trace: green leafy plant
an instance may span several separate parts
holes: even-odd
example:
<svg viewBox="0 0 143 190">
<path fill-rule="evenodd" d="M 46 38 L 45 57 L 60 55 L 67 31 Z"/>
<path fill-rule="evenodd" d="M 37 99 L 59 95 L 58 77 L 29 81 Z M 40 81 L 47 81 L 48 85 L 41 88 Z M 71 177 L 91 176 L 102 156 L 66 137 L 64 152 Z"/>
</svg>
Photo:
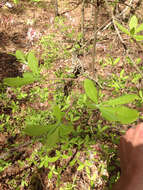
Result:
<svg viewBox="0 0 143 190">
<path fill-rule="evenodd" d="M 40 72 L 39 68 L 38 67 L 38 60 L 35 56 L 33 52 L 29 52 L 27 56 L 23 55 L 25 54 L 19 50 L 17 50 L 15 55 L 18 60 L 24 64 L 27 64 L 29 68 L 32 71 L 30 72 L 25 72 L 23 73 L 23 77 L 7 78 L 6 77 L 3 81 L 5 85 L 13 87 L 20 87 L 34 82 L 38 80 L 39 80 Z"/>
<path fill-rule="evenodd" d="M 129 29 L 125 28 L 124 26 L 120 24 L 116 21 L 115 22 L 115 23 L 121 31 L 128 35 L 129 36 L 133 39 L 135 39 L 137 41 L 142 41 L 143 39 L 143 35 L 139 35 L 138 32 L 139 34 L 142 30 L 143 32 L 143 23 L 139 25 L 138 24 L 138 18 L 134 15 L 133 15 L 130 20 L 129 23 Z"/>
<path fill-rule="evenodd" d="M 11 163 L 7 162 L 2 159 L 0 159 L 0 173 L 3 171 L 5 171 L 3 170 L 11 165 Z"/>
<path fill-rule="evenodd" d="M 139 114 L 136 110 L 128 108 L 128 107 L 122 105 L 130 103 L 139 98 L 136 94 L 127 94 L 114 99 L 111 99 L 107 101 L 99 103 L 98 100 L 98 92 L 92 81 L 88 79 L 87 78 L 84 82 L 84 87 L 86 95 L 94 102 L 88 101 L 87 102 L 87 106 L 92 109 L 99 109 L 102 115 L 102 117 L 109 121 L 115 122 L 116 121 L 117 121 L 123 124 L 128 124 L 133 122 L 138 119 L 139 115 Z"/>
<path fill-rule="evenodd" d="M 129 77 L 128 75 L 125 75 L 125 71 L 123 68 L 120 73 L 117 75 L 113 73 L 111 77 L 108 82 L 109 82 L 108 85 L 110 87 L 114 88 L 116 92 L 119 92 L 119 90 L 124 89 L 125 89 L 127 80 Z"/>
<path fill-rule="evenodd" d="M 30 122 L 24 130 L 24 132 L 28 135 L 35 137 L 39 137 L 43 135 L 47 137 L 45 138 L 43 138 L 43 143 L 47 145 L 49 147 L 53 147 L 56 143 L 60 141 L 60 138 L 64 138 L 68 136 L 73 130 L 73 127 L 71 123 L 69 122 L 64 122 L 62 121 L 64 117 L 65 113 L 63 111 L 62 113 L 60 109 L 57 104 L 53 108 L 52 113 L 56 120 L 56 123 L 54 124 L 47 124 L 43 125 L 42 123 L 39 123 L 39 125 L 31 123 Z"/>
</svg>

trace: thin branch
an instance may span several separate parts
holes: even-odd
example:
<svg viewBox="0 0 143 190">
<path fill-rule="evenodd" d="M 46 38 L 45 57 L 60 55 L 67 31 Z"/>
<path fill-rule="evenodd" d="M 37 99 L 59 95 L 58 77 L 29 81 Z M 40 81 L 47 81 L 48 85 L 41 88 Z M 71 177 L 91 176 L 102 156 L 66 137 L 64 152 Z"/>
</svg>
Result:
<svg viewBox="0 0 143 190">
<path fill-rule="evenodd" d="M 31 144 L 33 141 L 31 140 L 27 142 L 23 144 L 22 144 L 15 148 L 12 148 L 7 152 L 0 155 L 0 159 L 7 159 L 5 158 L 12 154 L 12 152 L 19 150 L 19 149 Z"/>
<path fill-rule="evenodd" d="M 58 5 L 58 0 L 55 0 L 55 16 L 59 16 Z"/>
<path fill-rule="evenodd" d="M 115 28 L 117 34 L 125 50 L 125 51 L 129 58 L 132 62 L 132 63 L 135 68 L 140 74 L 143 78 L 143 75 L 139 68 L 137 64 L 135 63 L 134 62 L 132 58 L 129 54 L 129 53 L 128 49 L 123 40 L 117 27 L 116 26 L 115 22 L 115 18 L 113 14 L 113 11 L 109 8 L 107 0 L 105 0 L 107 8 L 108 8 L 109 11 L 110 9 L 111 19 L 112 17 L 112 22 Z"/>
<path fill-rule="evenodd" d="M 62 170 L 60 174 L 62 176 L 64 172 L 67 168 L 72 160 L 74 160 L 74 159 L 76 156 L 78 152 L 78 151 L 77 147 L 74 153 L 66 165 Z"/>
<path fill-rule="evenodd" d="M 123 15 L 129 8 L 129 7 L 130 6 L 131 6 L 131 5 L 133 2 L 133 0 L 130 0 L 129 4 L 127 5 L 130 5 L 127 7 L 125 9 L 124 8 L 122 12 L 116 15 L 115 16 L 115 17 L 119 17 Z M 112 23 L 112 18 L 111 18 L 109 23 L 106 25 L 102 31 L 106 30 Z M 106 1 L 105 0 L 105 2 L 106 2 Z"/>
<path fill-rule="evenodd" d="M 84 27 L 85 13 L 85 1 L 87 0 L 83 0 L 82 4 L 82 8 L 81 12 L 82 12 L 81 22 L 81 26 L 82 38 L 82 44 L 83 46 L 85 36 L 84 31 Z"/>
<path fill-rule="evenodd" d="M 96 49 L 97 35 L 97 31 L 96 33 L 97 29 L 97 20 L 99 12 L 99 8 L 98 3 L 97 1 L 99 0 L 96 0 L 96 7 L 94 7 L 94 39 L 93 43 L 92 58 L 92 64 L 91 62 L 90 68 L 92 72 L 93 76 L 94 75 L 95 63 Z"/>
</svg>

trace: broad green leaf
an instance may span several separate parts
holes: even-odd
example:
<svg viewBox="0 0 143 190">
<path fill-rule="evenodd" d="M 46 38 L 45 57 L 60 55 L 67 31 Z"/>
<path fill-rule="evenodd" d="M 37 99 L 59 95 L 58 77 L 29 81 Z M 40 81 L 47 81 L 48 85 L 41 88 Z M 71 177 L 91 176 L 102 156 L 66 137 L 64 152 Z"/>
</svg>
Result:
<svg viewBox="0 0 143 190">
<path fill-rule="evenodd" d="M 120 30 L 126 34 L 130 36 L 130 32 L 124 27 L 116 21 L 115 22 L 115 23 Z"/>
<path fill-rule="evenodd" d="M 123 124 L 128 124 L 133 122 L 137 120 L 139 116 L 139 114 L 136 110 L 127 108 L 128 107 L 123 106 L 113 107 L 115 108 L 111 107 L 101 107 L 103 106 L 99 107 L 99 108 L 101 112 L 103 117 L 108 120 L 111 121 L 118 121 Z"/>
<path fill-rule="evenodd" d="M 100 106 L 99 109 L 100 110 L 103 117 L 104 118 L 107 120 L 112 121 L 119 121 L 119 120 L 115 113 L 116 112 L 116 108 L 110 107 L 106 106 L 108 107 L 102 106 Z"/>
<path fill-rule="evenodd" d="M 142 41 L 143 39 L 143 35 L 134 35 L 133 38 L 137 41 Z"/>
<path fill-rule="evenodd" d="M 45 134 L 49 129 L 45 126 L 36 126 L 38 125 L 34 126 L 35 125 L 31 126 L 27 126 L 24 130 L 25 133 L 30 136 L 40 136 Z"/>
<path fill-rule="evenodd" d="M 28 80 L 35 79 L 36 79 L 31 72 L 25 72 L 23 75 L 24 80 L 25 79 L 30 79 Z"/>
<path fill-rule="evenodd" d="M 102 104 L 106 105 L 117 106 L 115 105 L 127 104 L 132 102 L 136 99 L 140 99 L 139 98 L 136 94 L 126 94 L 128 95 L 124 95 L 120 97 L 113 99 L 107 101 L 102 103 Z"/>
<path fill-rule="evenodd" d="M 63 111 L 62 113 L 59 107 L 57 106 L 59 105 L 55 105 L 53 108 L 53 114 L 56 118 L 58 123 L 62 121 L 61 120 L 64 115 Z"/>
<path fill-rule="evenodd" d="M 137 110 L 128 108 L 129 107 L 121 106 L 117 108 L 117 112 L 119 116 L 117 117 L 119 117 L 119 121 L 123 124 L 128 124 L 133 122 L 137 120 L 139 116 L 139 114 Z"/>
<path fill-rule="evenodd" d="M 129 25 L 130 31 L 134 28 L 135 30 L 138 24 L 138 20 L 136 16 L 134 16 L 136 15 L 132 16 L 129 22 Z"/>
<path fill-rule="evenodd" d="M 25 56 L 23 52 L 19 50 L 17 50 L 15 55 L 17 59 L 23 62 L 24 64 L 26 61 Z"/>
<path fill-rule="evenodd" d="M 136 28 L 135 33 L 136 34 L 142 31 L 143 31 L 143 23 L 141 24 Z"/>
<path fill-rule="evenodd" d="M 55 126 L 55 128 L 51 130 L 48 134 L 47 138 L 46 143 L 47 146 L 52 147 L 59 141 L 59 127 Z"/>
<path fill-rule="evenodd" d="M 39 70 L 38 69 L 38 60 L 35 56 L 33 52 L 29 52 L 27 59 L 28 61 L 28 65 L 31 70 L 34 74 L 38 74 Z"/>
<path fill-rule="evenodd" d="M 96 87 L 95 87 L 93 82 L 91 80 L 87 79 L 85 79 L 84 82 L 84 88 L 87 96 L 93 101 L 97 104 L 98 104 L 97 91 Z"/>
<path fill-rule="evenodd" d="M 64 125 L 66 124 L 62 124 L 60 127 L 60 137 L 62 137 L 66 136 L 72 132 L 73 130 L 73 126 L 70 124 Z"/>
<path fill-rule="evenodd" d="M 32 73 L 27 72 L 23 74 L 23 77 L 10 78 L 6 78 L 3 80 L 4 84 L 12 87 L 19 87 L 29 84 L 33 83 L 36 79 L 33 75 Z"/>
<path fill-rule="evenodd" d="M 22 51 L 21 50 L 17 50 L 15 54 L 16 58 L 19 60 L 23 63 L 27 62 L 26 61 L 26 57 Z"/>
</svg>

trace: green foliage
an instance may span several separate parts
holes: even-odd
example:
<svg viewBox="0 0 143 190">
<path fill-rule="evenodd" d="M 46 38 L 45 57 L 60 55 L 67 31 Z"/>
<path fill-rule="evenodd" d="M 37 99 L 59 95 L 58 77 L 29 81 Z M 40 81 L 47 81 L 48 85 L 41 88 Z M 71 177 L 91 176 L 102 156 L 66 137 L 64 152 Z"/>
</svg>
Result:
<svg viewBox="0 0 143 190">
<path fill-rule="evenodd" d="M 27 64 L 26 58 L 23 52 L 19 50 L 17 50 L 15 54 L 16 58 L 23 63 Z"/>
<path fill-rule="evenodd" d="M 56 122 L 55 124 L 45 124 L 45 126 L 37 125 L 37 123 L 28 123 L 24 131 L 27 135 L 39 137 L 43 135 L 44 135 L 43 142 L 45 144 L 49 147 L 53 147 L 61 138 L 65 138 L 73 131 L 73 127 L 71 123 L 69 122 L 65 122 L 67 123 L 62 122 L 62 120 L 65 114 L 66 113 L 62 112 L 61 111 L 57 105 L 56 104 L 53 108 L 53 116 L 55 116 Z"/>
<path fill-rule="evenodd" d="M 7 168 L 12 164 L 2 159 L 0 159 L 0 173 L 3 171 L 5 171 L 3 170 Z"/>
<path fill-rule="evenodd" d="M 113 73 L 112 75 L 108 80 L 108 86 L 115 89 L 116 92 L 118 92 L 122 89 L 125 89 L 126 85 L 126 82 L 129 77 L 128 75 L 125 75 L 125 71 L 123 68 L 120 73 L 119 74 L 119 75 Z"/>
<path fill-rule="evenodd" d="M 123 124 L 128 124 L 133 122 L 138 119 L 139 115 L 139 113 L 135 110 L 124 106 L 122 105 L 127 104 L 139 99 L 139 97 L 135 94 L 128 94 L 118 97 L 119 98 L 110 99 L 107 101 L 98 102 L 98 92 L 94 84 L 91 80 L 87 79 L 85 79 L 84 84 L 85 93 L 92 102 L 85 98 L 83 99 L 88 108 L 94 110 L 98 109 L 101 113 L 102 117 L 107 120 L 113 122 L 119 122 Z M 42 142 L 47 145 L 47 146 L 52 148 L 53 147 L 59 142 L 63 139 L 68 139 L 68 135 L 72 133 L 73 135 L 74 133 L 72 124 L 69 120 L 65 122 L 66 115 L 65 112 L 61 111 L 60 107 L 58 105 L 54 105 L 52 109 L 52 113 L 54 120 L 54 125 L 53 122 L 51 124 L 47 124 L 40 119 L 36 118 L 36 121 L 38 121 L 38 123 L 33 121 L 34 122 L 31 122 L 32 120 L 26 124 L 26 129 L 25 127 L 24 132 L 28 135 L 35 137 L 42 137 Z M 73 121 L 71 115 L 69 114 L 71 120 Z M 106 131 L 107 127 L 105 127 Z M 82 102 L 79 103 L 82 104 Z M 67 108 L 66 105 L 65 108 Z"/>
<path fill-rule="evenodd" d="M 23 63 L 28 65 L 28 66 L 31 71 L 32 72 L 25 72 L 23 75 L 23 77 L 7 78 L 6 77 L 3 81 L 5 85 L 13 87 L 21 87 L 25 85 L 30 84 L 40 79 L 39 78 L 40 71 L 38 67 L 38 61 L 33 52 L 29 52 L 27 56 L 23 55 L 25 54 L 19 50 L 17 50 L 15 55 L 17 59 Z"/>
<path fill-rule="evenodd" d="M 127 29 L 122 25 L 117 22 L 117 21 L 115 22 L 118 27 L 121 31 L 137 41 L 142 41 L 143 39 L 143 35 L 138 35 L 136 34 L 142 31 L 143 31 L 143 23 L 138 26 L 138 20 L 136 16 L 134 15 L 133 15 L 130 20 L 129 23 L 129 30 Z"/>
<path fill-rule="evenodd" d="M 133 94 L 128 94 L 114 99 L 103 102 L 102 101 L 99 105 L 97 99 L 97 90 L 92 81 L 88 79 L 87 78 L 84 82 L 84 85 L 85 91 L 87 95 L 95 104 L 94 104 L 87 102 L 87 106 L 90 108 L 94 109 L 99 109 L 104 119 L 111 121 L 117 121 L 123 124 L 128 124 L 133 122 L 138 119 L 139 115 L 139 114 L 136 110 L 128 108 L 124 106 L 120 106 L 123 104 L 127 104 L 130 103 L 139 98 L 137 95 Z"/>
<path fill-rule="evenodd" d="M 40 136 L 44 134 L 49 131 L 49 128 L 46 126 L 39 126 L 37 125 L 33 126 L 35 125 L 30 126 L 30 125 L 24 129 L 24 131 L 27 135 L 32 136 Z"/>
<path fill-rule="evenodd" d="M 119 29 L 124 33 L 128 35 L 130 35 L 130 32 L 124 27 L 122 26 L 124 25 L 119 24 L 117 21 L 115 22 Z"/>
<path fill-rule="evenodd" d="M 126 104 L 130 103 L 137 99 L 139 99 L 139 97 L 137 95 L 133 94 L 126 94 L 128 95 L 124 95 L 120 97 L 106 101 L 107 102 L 103 102 L 103 104 L 113 106 L 119 105 Z"/>
<path fill-rule="evenodd" d="M 39 71 L 38 66 L 38 61 L 33 52 L 29 52 L 28 55 L 27 59 L 28 63 L 28 65 L 34 75 L 38 75 Z"/>
<path fill-rule="evenodd" d="M 61 46 L 61 41 L 58 41 L 55 34 L 50 34 L 52 35 L 43 36 L 40 41 L 40 45 L 41 45 L 44 52 L 42 56 L 47 64 L 53 63 L 56 59 L 66 57 L 70 56 L 69 55 L 69 51 L 66 50 L 66 46 L 65 48 L 62 44 Z"/>
<path fill-rule="evenodd" d="M 95 86 L 94 85 L 94 84 L 91 80 L 87 79 L 84 81 L 84 88 L 87 95 L 91 100 L 97 104 L 98 102 L 97 94 L 97 90 Z"/>
<path fill-rule="evenodd" d="M 106 168 L 106 164 L 98 162 L 100 156 L 98 155 L 100 151 L 95 151 L 89 156 L 89 152 L 93 144 L 95 148 L 96 141 L 100 143 L 103 154 L 106 161 L 115 154 L 115 147 L 119 142 L 119 136 L 117 132 L 120 132 L 120 127 L 119 123 L 124 124 L 128 124 L 136 121 L 139 117 L 139 112 L 124 105 L 132 103 L 137 100 L 139 105 L 142 105 L 143 99 L 143 92 L 139 89 L 139 97 L 136 95 L 134 90 L 129 94 L 125 94 L 119 97 L 114 98 L 112 97 L 105 101 L 103 99 L 107 94 L 97 88 L 93 81 L 85 78 L 84 85 L 85 94 L 82 94 L 72 91 L 68 97 L 64 97 L 63 88 L 67 80 L 62 78 L 73 78 L 73 73 L 66 75 L 63 69 L 57 69 L 56 76 L 59 77 L 54 84 L 58 85 L 55 91 L 48 89 L 47 80 L 42 80 L 40 73 L 40 69 L 38 65 L 38 61 L 33 52 L 26 54 L 19 50 L 15 52 L 16 59 L 28 67 L 29 72 L 24 72 L 23 77 L 9 78 L 4 79 L 4 84 L 13 87 L 12 92 L 17 99 L 12 100 L 9 106 L 12 110 L 12 114 L 8 115 L 4 113 L 0 117 L 0 130 L 14 131 L 18 127 L 18 131 L 22 129 L 23 133 L 32 137 L 33 142 L 37 140 L 42 143 L 42 147 L 35 149 L 29 159 L 29 164 L 33 163 L 38 169 L 44 167 L 48 168 L 48 180 L 57 177 L 57 184 L 59 184 L 62 172 L 67 168 L 66 161 L 70 161 L 68 167 L 75 167 L 79 173 L 84 170 L 90 182 L 90 187 L 95 190 L 96 173 L 91 177 L 91 168 L 93 164 L 90 156 L 96 157 L 96 163 L 99 163 L 98 168 L 97 167 L 99 175 L 103 177 L 104 181 L 107 181 L 107 177 L 103 174 Z M 67 58 L 71 55 L 71 52 L 76 52 L 78 56 L 83 50 L 80 43 L 83 37 L 82 33 L 68 27 L 64 22 L 66 18 L 59 16 L 54 19 L 54 26 L 57 30 L 57 32 L 46 36 L 41 37 L 40 44 L 44 50 L 42 57 L 44 60 L 44 66 L 48 63 L 52 63 L 56 60 Z M 143 24 L 138 25 L 138 20 L 136 16 L 132 16 L 129 22 L 129 30 L 117 22 L 116 23 L 118 28 L 133 39 L 139 41 L 143 40 L 143 36 L 137 34 L 143 30 Z M 125 70 L 123 67 L 118 74 L 114 73 L 112 74 L 107 87 L 113 87 L 113 94 L 117 94 L 122 90 L 126 92 L 125 87 L 126 87 L 125 83 L 129 76 L 125 74 Z M 115 58 L 109 57 L 105 62 L 104 66 L 114 67 L 120 62 L 120 57 Z M 35 85 L 31 88 L 22 91 L 20 87 L 30 84 L 36 81 L 40 81 L 40 85 Z M 0 171 L 2 171 L 11 164 L 6 161 L 0 160 Z M 131 75 L 133 75 L 132 83 L 136 84 L 142 76 L 136 72 Z M 65 43 L 60 40 L 58 42 L 57 34 L 61 33 L 64 37 Z M 73 189 L 77 186 L 73 184 L 67 184 L 64 189 Z M 86 157 L 83 163 L 83 160 L 79 158 L 84 156 L 79 154 L 83 150 Z M 48 106 L 42 107 L 41 104 L 47 103 L 51 105 L 52 109 Z M 23 186 L 28 186 L 27 181 L 22 181 Z M 22 99 L 28 99 L 28 107 Z M 115 134 L 111 130 L 112 127 L 117 130 Z M 37 108 L 34 104 L 41 105 L 41 109 Z M 101 81 L 105 87 L 103 79 L 99 79 L 99 85 Z M 49 103 L 48 99 L 52 92 L 52 97 Z M 9 103 L 10 98 L 5 101 L 5 105 Z M 41 0 L 29 0 L 32 2 L 38 2 Z M 105 123 L 104 119 L 110 122 L 110 125 Z M 110 139 L 109 146 L 105 143 Z M 19 0 L 12 0 L 17 4 Z M 142 60 L 137 60 L 138 65 Z M 35 108 L 31 108 L 31 102 L 33 107 L 35 106 Z M 114 148 L 110 146 L 113 143 Z M 76 149 L 77 153 L 73 154 Z M 20 164 L 24 166 L 24 162 Z M 61 164 L 66 163 L 62 167 Z M 104 145 L 101 144 L 103 140 Z M 131 65 L 131 60 L 129 60 Z"/>
<path fill-rule="evenodd" d="M 102 116 L 106 119 L 110 121 L 118 121 L 123 124 L 128 124 L 133 122 L 137 120 L 139 116 L 138 112 L 136 110 L 132 109 L 130 109 L 124 106 L 112 107 L 108 107 L 100 106 L 99 109 L 101 112 Z"/>
<path fill-rule="evenodd" d="M 60 123 L 62 118 L 63 118 L 63 117 L 65 113 L 63 112 L 61 112 L 61 111 L 57 105 L 56 104 L 53 108 L 53 114 L 56 118 L 57 119 L 57 123 Z"/>
<path fill-rule="evenodd" d="M 30 84 L 37 80 L 37 78 L 32 75 L 34 74 L 27 72 L 24 73 L 22 79 L 21 77 L 11 78 L 6 78 L 3 80 L 5 85 L 13 87 L 21 87 L 25 85 Z"/>
</svg>

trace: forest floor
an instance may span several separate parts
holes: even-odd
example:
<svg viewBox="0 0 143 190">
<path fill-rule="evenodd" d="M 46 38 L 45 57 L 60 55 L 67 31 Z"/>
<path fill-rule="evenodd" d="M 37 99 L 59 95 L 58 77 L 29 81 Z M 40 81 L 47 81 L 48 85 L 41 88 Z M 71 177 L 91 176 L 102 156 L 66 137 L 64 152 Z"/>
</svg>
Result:
<svg viewBox="0 0 143 190">
<path fill-rule="evenodd" d="M 92 61 L 92 52 L 94 31 L 93 22 L 92 8 L 91 4 L 87 4 L 85 10 L 85 37 L 84 48 L 82 48 L 81 33 L 81 12 L 82 4 L 75 1 L 59 0 L 59 15 L 55 18 L 55 9 L 52 1 L 44 0 L 38 2 L 22 0 L 16 5 L 11 1 L 6 1 L 0 4 L 0 81 L 7 77 L 14 77 L 19 76 L 28 68 L 23 68 L 23 64 L 18 62 L 13 55 L 18 49 L 26 54 L 30 51 L 34 51 L 42 69 L 41 75 L 45 78 L 45 82 L 40 84 L 35 83 L 22 87 L 22 93 L 17 97 L 18 92 L 8 87 L 1 92 L 0 101 L 0 167 L 0 190 L 45 190 L 92 189 L 99 190 L 108 189 L 117 178 L 120 172 L 118 153 L 118 146 L 120 135 L 126 131 L 130 126 L 112 123 L 102 120 L 97 122 L 102 126 L 108 126 L 107 130 L 103 131 L 97 138 L 96 131 L 91 138 L 95 138 L 95 143 L 92 143 L 89 150 L 78 150 L 79 155 L 78 159 L 83 163 L 87 163 L 85 169 L 77 170 L 79 164 L 69 165 L 69 161 L 74 160 L 77 155 L 76 147 L 72 149 L 73 154 L 70 158 L 52 163 L 56 168 L 63 167 L 59 183 L 56 173 L 53 172 L 53 176 L 48 178 L 49 172 L 49 168 L 44 167 L 36 168 L 39 162 L 38 158 L 33 161 L 33 151 L 37 151 L 42 147 L 41 143 L 31 141 L 31 137 L 24 135 L 21 131 L 26 116 L 30 115 L 30 110 L 45 112 L 51 107 L 50 102 L 55 100 L 57 89 L 66 96 L 84 93 L 83 82 L 86 76 L 92 76 L 99 86 L 100 92 L 105 99 L 121 95 L 127 93 L 138 93 L 142 88 L 142 76 L 134 66 L 128 61 L 125 49 L 117 33 L 112 24 L 108 26 L 111 21 L 111 17 L 110 12 L 105 5 L 101 3 L 97 23 L 98 30 L 97 34 L 95 72 L 93 77 L 89 67 Z M 124 34 L 121 35 L 133 59 L 138 62 L 138 67 L 143 68 L 143 51 Z M 132 13 L 130 9 L 121 16 L 121 21 L 127 25 L 131 15 L 136 14 L 141 23 L 143 16 L 142 8 L 143 4 L 137 5 L 138 1 L 134 1 L 132 5 L 134 13 Z M 96 123 L 99 114 L 95 112 L 91 117 L 85 111 L 79 119 L 73 123 L 75 126 L 82 125 L 85 127 L 90 123 L 92 127 L 97 127 Z M 41 89 L 48 90 L 48 97 L 41 97 L 45 100 L 42 102 L 38 95 Z M 142 112 L 142 103 L 132 106 L 139 111 Z M 131 125 L 135 125 L 142 120 L 143 117 L 141 112 L 139 119 Z M 121 12 L 126 8 L 126 5 L 122 4 L 118 7 Z M 57 80 L 58 76 L 65 78 L 62 83 Z M 32 102 L 29 98 L 33 88 L 34 90 Z M 74 83 L 73 85 L 71 77 L 75 75 Z M 74 112 L 75 107 L 71 105 Z M 24 98 L 24 93 L 28 95 Z M 32 160 L 31 163 L 27 159 Z M 63 165 L 67 166 L 64 169 Z M 90 173 L 87 169 L 90 168 Z"/>
</svg>

